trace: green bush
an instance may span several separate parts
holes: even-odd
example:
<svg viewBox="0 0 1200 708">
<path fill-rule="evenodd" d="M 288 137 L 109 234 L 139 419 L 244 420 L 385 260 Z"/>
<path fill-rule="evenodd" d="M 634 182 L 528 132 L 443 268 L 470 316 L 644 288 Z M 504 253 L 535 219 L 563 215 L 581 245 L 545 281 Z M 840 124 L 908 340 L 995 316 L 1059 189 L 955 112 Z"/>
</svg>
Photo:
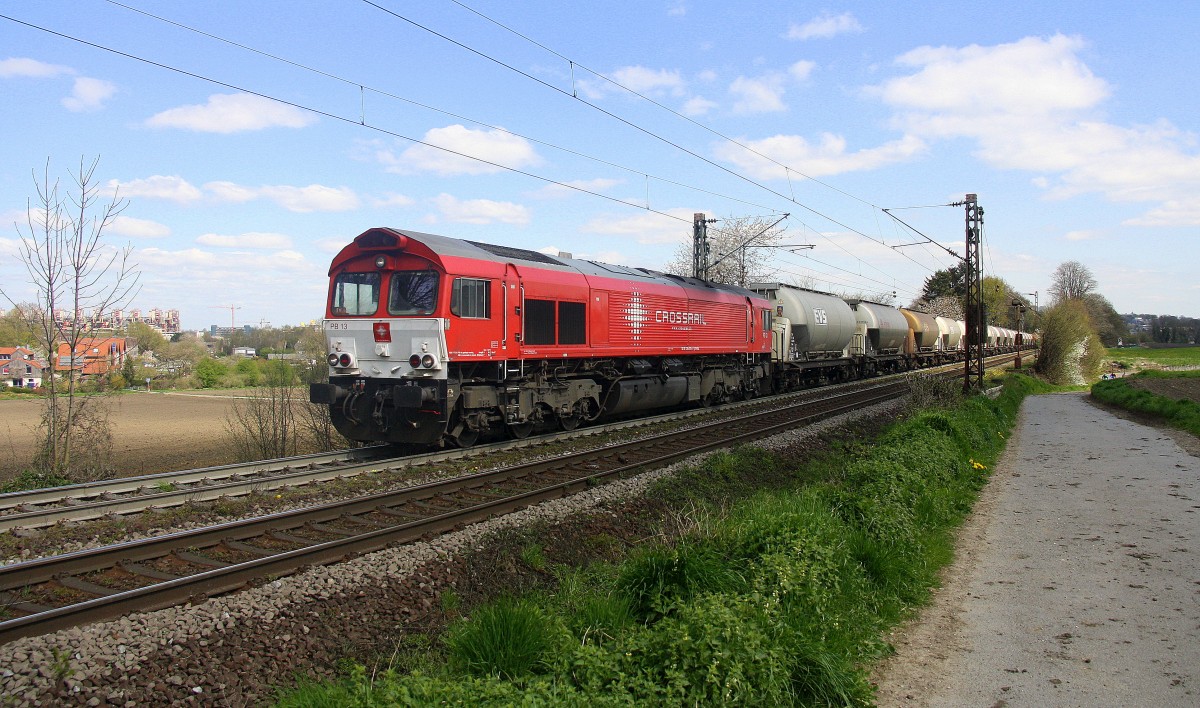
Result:
<svg viewBox="0 0 1200 708">
<path fill-rule="evenodd" d="M 252 358 L 243 358 L 238 361 L 235 367 L 236 374 L 242 378 L 241 383 L 245 386 L 254 386 L 258 384 L 260 379 L 260 368 L 257 360 Z"/>
<path fill-rule="evenodd" d="M 72 480 L 64 476 L 40 470 L 25 470 L 15 478 L 7 481 L 0 485 L 0 493 L 5 493 L 48 488 L 72 484 Z"/>
<path fill-rule="evenodd" d="M 212 388 L 216 386 L 227 373 L 227 368 L 224 363 L 215 359 L 206 356 L 195 365 L 194 373 L 202 388 Z"/>
<path fill-rule="evenodd" d="M 708 544 L 684 543 L 676 547 L 658 545 L 647 548 L 626 561 L 617 580 L 617 591 L 626 599 L 633 614 L 644 621 L 653 621 L 670 613 L 697 595 L 723 590 L 734 586 L 741 578 Z"/>
<path fill-rule="evenodd" d="M 1092 329 L 1085 303 L 1077 300 L 1067 300 L 1043 312 L 1042 333 L 1035 369 L 1051 383 L 1057 385 L 1082 384 L 1096 377 L 1102 365 L 1105 349 Z"/>
<path fill-rule="evenodd" d="M 531 673 L 543 667 L 551 650 L 563 631 L 537 605 L 528 600 L 506 597 L 480 608 L 470 617 L 451 628 L 446 640 L 452 663 L 468 674 L 479 676 L 496 676 L 509 679 Z"/>
</svg>

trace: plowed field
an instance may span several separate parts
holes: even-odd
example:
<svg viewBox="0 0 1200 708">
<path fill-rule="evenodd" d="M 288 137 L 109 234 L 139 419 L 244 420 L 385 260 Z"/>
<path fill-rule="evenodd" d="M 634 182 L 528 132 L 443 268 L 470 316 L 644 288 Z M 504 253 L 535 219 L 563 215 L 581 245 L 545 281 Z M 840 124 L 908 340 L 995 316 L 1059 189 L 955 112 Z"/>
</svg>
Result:
<svg viewBox="0 0 1200 708">
<path fill-rule="evenodd" d="M 233 399 L 228 396 L 199 395 L 180 393 L 133 393 L 105 398 L 110 407 L 110 422 L 114 440 L 113 451 L 114 463 L 124 476 L 225 464 L 234 462 L 225 431 L 225 421 Z M 42 400 L 0 400 L 0 481 L 15 477 L 33 456 L 42 407 Z"/>
<path fill-rule="evenodd" d="M 1186 378 L 1160 379 L 1142 379 L 1130 380 L 1131 385 L 1137 388 L 1147 390 L 1158 395 L 1176 400 L 1188 399 L 1194 402 L 1200 403 L 1200 377 L 1188 377 Z"/>
</svg>

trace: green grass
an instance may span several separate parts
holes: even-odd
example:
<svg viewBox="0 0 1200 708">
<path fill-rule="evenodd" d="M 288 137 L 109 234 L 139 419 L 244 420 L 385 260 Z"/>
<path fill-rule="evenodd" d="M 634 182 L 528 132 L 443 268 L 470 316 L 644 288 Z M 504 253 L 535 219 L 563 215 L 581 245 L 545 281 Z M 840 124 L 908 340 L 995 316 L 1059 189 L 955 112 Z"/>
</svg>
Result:
<svg viewBox="0 0 1200 708">
<path fill-rule="evenodd" d="M 32 470 L 25 470 L 16 477 L 0 484 L 0 493 L 6 493 L 64 486 L 72 484 L 72 480 L 64 476 L 42 471 Z"/>
<path fill-rule="evenodd" d="M 1175 400 L 1135 387 L 1131 383 L 1143 378 L 1175 379 L 1200 378 L 1200 371 L 1182 372 L 1169 372 L 1147 371 L 1132 377 L 1100 381 L 1092 386 L 1091 395 L 1099 401 L 1143 414 L 1160 418 L 1169 425 L 1196 435 L 1200 435 L 1200 405 L 1190 400 Z"/>
<path fill-rule="evenodd" d="M 324 686 L 306 685 L 281 697 L 280 706 L 357 705 L 870 705 L 874 698 L 867 671 L 892 649 L 882 637 L 928 598 L 939 568 L 952 558 L 953 530 L 968 512 L 1004 444 L 1024 395 L 1051 389 L 1026 376 L 1013 374 L 996 400 L 976 396 L 949 410 L 925 411 L 893 425 L 879 439 L 841 445 L 814 461 L 802 462 L 749 446 L 719 455 L 655 492 L 671 499 L 673 508 L 692 510 L 674 526 L 689 532 L 672 540 L 668 534 L 619 561 L 575 568 L 549 567 L 559 577 L 555 591 L 507 598 L 476 608 L 449 629 L 444 640 L 448 662 L 413 672 L 385 671 L 368 678 L 363 667 L 341 682 Z M 748 478 L 767 482 L 767 489 L 745 484 Z"/>
<path fill-rule="evenodd" d="M 1148 363 L 1157 366 L 1177 366 L 1200 365 L 1200 346 L 1161 348 L 1155 349 L 1138 347 L 1134 348 L 1112 348 L 1107 350 L 1106 359 L 1123 363 L 1131 367 L 1140 367 Z"/>
</svg>

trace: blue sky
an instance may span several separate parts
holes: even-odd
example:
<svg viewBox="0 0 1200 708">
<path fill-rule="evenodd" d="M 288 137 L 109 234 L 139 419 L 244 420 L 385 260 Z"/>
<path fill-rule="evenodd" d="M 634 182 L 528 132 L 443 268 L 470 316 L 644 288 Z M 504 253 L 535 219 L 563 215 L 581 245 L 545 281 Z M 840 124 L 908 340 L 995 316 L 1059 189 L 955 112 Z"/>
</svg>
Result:
<svg viewBox="0 0 1200 708">
<path fill-rule="evenodd" d="M 134 307 L 178 308 L 188 329 L 228 322 L 233 305 L 238 323 L 296 324 L 321 317 L 328 263 L 339 248 L 368 227 L 392 226 L 650 268 L 661 268 L 690 236 L 694 211 L 718 218 L 789 213 L 787 242 L 816 244 L 811 252 L 778 254 L 779 278 L 807 277 L 817 289 L 888 292 L 908 303 L 929 274 L 954 262 L 933 247 L 890 248 L 915 240 L 880 209 L 946 204 L 976 192 L 985 211 L 984 269 L 1046 302 L 1051 272 L 1066 259 L 1086 264 L 1118 311 L 1200 316 L 1200 153 L 1196 81 L 1200 8 L 1185 2 L 844 3 L 659 1 L 499 2 L 495 0 L 226 2 L 1 1 L 0 33 L 0 283 L 19 297 L 28 277 L 14 255 L 34 172 L 46 165 L 63 178 L 85 158 L 99 157 L 98 180 L 130 201 L 108 240 L 132 246 L 143 280 Z M 894 212 L 924 233 L 962 254 L 963 209 L 944 207 Z"/>
</svg>

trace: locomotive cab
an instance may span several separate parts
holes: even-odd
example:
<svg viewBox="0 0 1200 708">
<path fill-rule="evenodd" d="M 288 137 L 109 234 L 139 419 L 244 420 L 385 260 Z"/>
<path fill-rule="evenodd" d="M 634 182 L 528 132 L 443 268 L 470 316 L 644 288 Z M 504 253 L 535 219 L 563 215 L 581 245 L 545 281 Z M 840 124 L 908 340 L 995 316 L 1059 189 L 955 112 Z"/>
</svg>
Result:
<svg viewBox="0 0 1200 708">
<path fill-rule="evenodd" d="M 415 243 L 403 236 L 372 229 L 341 252 L 331 268 L 326 317 L 323 323 L 327 343 L 328 383 L 310 384 L 310 402 L 328 404 L 336 428 L 351 439 L 432 443 L 438 442 L 446 425 L 452 390 L 448 384 L 447 310 L 443 296 L 445 273 L 436 262 L 407 248 Z"/>
</svg>

